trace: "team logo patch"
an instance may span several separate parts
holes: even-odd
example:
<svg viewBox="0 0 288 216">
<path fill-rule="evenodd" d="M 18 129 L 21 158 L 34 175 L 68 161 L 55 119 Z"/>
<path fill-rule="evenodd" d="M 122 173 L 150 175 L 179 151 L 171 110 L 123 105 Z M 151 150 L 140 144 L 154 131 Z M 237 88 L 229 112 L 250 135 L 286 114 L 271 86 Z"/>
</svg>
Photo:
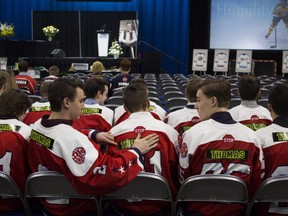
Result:
<svg viewBox="0 0 288 216">
<path fill-rule="evenodd" d="M 128 78 L 127 77 L 123 77 L 122 81 L 125 82 L 129 81 L 128 80 Z"/>
<path fill-rule="evenodd" d="M 83 164 L 85 160 L 86 151 L 85 150 L 83 147 L 78 147 L 74 149 L 72 153 L 72 159 L 78 164 Z"/>
<path fill-rule="evenodd" d="M 181 157 L 181 158 L 185 158 L 187 155 L 188 151 L 188 147 L 186 143 L 184 143 L 180 142 L 179 145 L 179 150 Z"/>
<path fill-rule="evenodd" d="M 232 135 L 228 134 L 226 134 L 223 138 L 223 142 L 226 143 L 232 143 L 236 140 L 235 139 Z"/>
<path fill-rule="evenodd" d="M 251 121 L 258 121 L 259 119 L 260 118 L 256 115 L 252 115 L 251 117 Z"/>
<path fill-rule="evenodd" d="M 147 129 L 142 126 L 137 126 L 134 130 L 135 135 L 136 134 L 140 133 L 141 134 L 145 132 L 146 130 Z"/>
<path fill-rule="evenodd" d="M 196 124 L 196 123 L 200 122 L 200 118 L 196 116 L 195 116 L 191 119 L 192 123 Z"/>
</svg>

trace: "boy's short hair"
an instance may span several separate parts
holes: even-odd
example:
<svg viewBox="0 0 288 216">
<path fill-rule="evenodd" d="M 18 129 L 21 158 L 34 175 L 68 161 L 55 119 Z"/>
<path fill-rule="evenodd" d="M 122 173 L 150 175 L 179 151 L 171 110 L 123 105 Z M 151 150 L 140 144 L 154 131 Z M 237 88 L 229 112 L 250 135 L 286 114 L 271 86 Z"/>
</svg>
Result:
<svg viewBox="0 0 288 216">
<path fill-rule="evenodd" d="M 59 67 L 57 66 L 51 66 L 48 71 L 49 73 L 49 75 L 53 75 L 58 77 L 59 75 Z"/>
<path fill-rule="evenodd" d="M 288 84 L 286 83 L 282 83 L 284 84 L 277 84 L 270 89 L 268 97 L 268 101 L 272 108 L 274 112 L 278 115 L 288 115 Z"/>
<path fill-rule="evenodd" d="M 257 98 L 257 96 L 260 90 L 260 81 L 258 77 L 251 75 L 244 75 L 239 79 L 238 88 L 240 96 L 242 100 L 256 100 Z"/>
<path fill-rule="evenodd" d="M 128 59 L 123 59 L 120 64 L 120 69 L 124 71 L 129 71 L 131 67 L 132 64 L 130 60 Z"/>
</svg>

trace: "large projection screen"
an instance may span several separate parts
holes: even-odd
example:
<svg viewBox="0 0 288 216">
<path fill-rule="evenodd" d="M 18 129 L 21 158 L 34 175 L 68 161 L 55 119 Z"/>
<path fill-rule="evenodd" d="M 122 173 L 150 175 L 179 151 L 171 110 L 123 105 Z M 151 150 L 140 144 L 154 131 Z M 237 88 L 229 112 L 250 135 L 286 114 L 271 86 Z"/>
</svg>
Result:
<svg viewBox="0 0 288 216">
<path fill-rule="evenodd" d="M 210 49 L 242 49 L 265 50 L 286 50 L 288 49 L 288 4 L 285 5 L 285 1 L 282 0 L 283 5 L 280 5 L 280 0 L 271 1 L 273 0 L 211 0 L 210 29 Z M 265 37 L 268 33 L 273 20 L 277 25 L 268 37 Z M 278 23 L 276 21 L 283 17 Z M 286 28 L 285 22 L 287 23 L 287 27 Z M 274 33 L 276 28 L 276 34 Z M 275 13 L 276 6 L 277 8 Z"/>
</svg>

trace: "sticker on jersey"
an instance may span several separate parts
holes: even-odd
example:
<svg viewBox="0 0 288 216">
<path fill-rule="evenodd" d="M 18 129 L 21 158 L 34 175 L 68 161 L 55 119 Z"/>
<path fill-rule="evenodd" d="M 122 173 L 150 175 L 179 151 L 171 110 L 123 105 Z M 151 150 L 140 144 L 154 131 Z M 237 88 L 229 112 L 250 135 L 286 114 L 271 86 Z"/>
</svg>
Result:
<svg viewBox="0 0 288 216">
<path fill-rule="evenodd" d="M 51 109 L 51 107 L 49 106 L 35 106 L 30 109 L 34 112 L 39 111 L 50 111 Z"/>
<path fill-rule="evenodd" d="M 186 143 L 184 143 L 180 142 L 179 145 L 179 150 L 181 157 L 181 158 L 185 158 L 187 156 L 188 152 L 188 147 Z"/>
<path fill-rule="evenodd" d="M 134 143 L 135 139 L 126 139 L 128 140 L 124 140 L 120 142 L 119 141 L 118 148 L 120 150 L 132 148 Z"/>
<path fill-rule="evenodd" d="M 208 149 L 210 150 L 206 150 L 206 155 L 207 159 L 216 160 L 247 160 L 248 158 L 248 152 L 247 150 L 237 149 Z"/>
<path fill-rule="evenodd" d="M 9 124 L 0 124 L 0 131 L 9 131 L 18 132 L 20 130 L 21 126 Z"/>
<path fill-rule="evenodd" d="M 52 149 L 53 147 L 54 141 L 55 140 L 51 138 L 46 136 L 45 135 L 38 132 L 34 130 L 31 131 L 30 139 L 49 149 Z"/>
<path fill-rule="evenodd" d="M 78 164 L 83 164 L 85 160 L 86 151 L 85 150 L 83 147 L 78 147 L 74 149 L 72 153 L 72 158 L 74 161 L 75 162 Z"/>
<path fill-rule="evenodd" d="M 226 134 L 223 138 L 223 142 L 226 143 L 232 143 L 236 140 L 235 139 L 232 135 L 228 134 Z"/>
<path fill-rule="evenodd" d="M 102 113 L 102 109 L 98 108 L 83 108 L 82 110 L 81 108 L 81 113 L 85 115 L 94 114 L 101 114 Z"/>
<path fill-rule="evenodd" d="M 150 105 L 148 109 L 150 111 L 151 111 L 155 110 L 155 106 L 154 105 Z"/>
<path fill-rule="evenodd" d="M 125 75 L 122 79 L 123 82 L 127 82 L 128 80 L 128 79 Z"/>
<path fill-rule="evenodd" d="M 273 140 L 274 142 L 281 141 L 288 141 L 288 133 L 286 132 L 275 132 L 271 134 L 273 135 Z"/>
<path fill-rule="evenodd" d="M 200 118 L 198 116 L 194 116 L 191 120 L 193 124 L 193 125 L 199 123 L 200 122 Z"/>
<path fill-rule="evenodd" d="M 141 134 L 145 132 L 146 130 L 146 128 L 142 126 L 137 126 L 134 130 L 135 135 L 136 134 L 140 133 Z"/>
</svg>

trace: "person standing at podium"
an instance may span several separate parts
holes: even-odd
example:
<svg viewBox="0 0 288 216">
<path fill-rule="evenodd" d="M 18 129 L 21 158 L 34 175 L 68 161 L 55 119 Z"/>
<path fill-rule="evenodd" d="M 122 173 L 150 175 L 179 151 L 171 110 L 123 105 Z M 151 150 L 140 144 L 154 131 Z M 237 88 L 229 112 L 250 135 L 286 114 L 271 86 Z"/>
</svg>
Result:
<svg viewBox="0 0 288 216">
<path fill-rule="evenodd" d="M 137 36 L 136 32 L 132 27 L 132 25 L 130 21 L 126 23 L 125 30 L 120 32 L 119 38 L 119 42 L 122 46 L 123 48 L 123 52 L 125 57 L 130 57 L 135 58 L 135 54 L 137 42 Z"/>
</svg>

